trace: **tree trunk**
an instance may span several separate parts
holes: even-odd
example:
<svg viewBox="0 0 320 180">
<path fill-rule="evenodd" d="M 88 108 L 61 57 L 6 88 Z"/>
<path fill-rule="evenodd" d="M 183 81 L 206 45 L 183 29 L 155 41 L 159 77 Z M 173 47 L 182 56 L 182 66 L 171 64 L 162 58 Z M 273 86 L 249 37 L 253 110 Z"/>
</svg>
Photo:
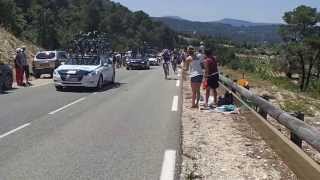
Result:
<svg viewBox="0 0 320 180">
<path fill-rule="evenodd" d="M 305 72 L 305 64 L 303 55 L 300 53 L 298 55 L 300 59 L 301 72 L 300 83 L 300 90 L 302 91 L 304 90 L 305 80 L 306 75 Z"/>
<path fill-rule="evenodd" d="M 317 65 L 317 74 L 316 77 L 317 75 L 317 80 L 319 80 L 320 78 L 320 62 L 318 62 Z M 318 61 L 319 61 L 319 60 L 318 59 Z"/>
<path fill-rule="evenodd" d="M 308 90 L 307 89 L 309 85 L 310 79 L 312 75 L 312 70 L 314 62 L 314 60 L 315 59 L 311 58 L 309 64 L 307 76 L 306 78 L 306 82 L 304 86 L 304 90 Z"/>
<path fill-rule="evenodd" d="M 313 57 L 312 56 L 310 60 L 309 67 L 307 77 L 306 83 L 305 86 L 305 90 L 309 87 L 310 79 L 312 76 L 312 70 L 315 62 L 317 62 L 318 57 L 319 59 L 320 51 L 317 51 Z"/>
</svg>

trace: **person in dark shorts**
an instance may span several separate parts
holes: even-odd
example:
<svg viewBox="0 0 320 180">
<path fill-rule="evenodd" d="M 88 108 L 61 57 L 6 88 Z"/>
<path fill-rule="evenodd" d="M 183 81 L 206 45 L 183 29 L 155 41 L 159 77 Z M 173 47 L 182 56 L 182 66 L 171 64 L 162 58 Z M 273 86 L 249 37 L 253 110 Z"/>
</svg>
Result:
<svg viewBox="0 0 320 180">
<path fill-rule="evenodd" d="M 208 102 L 210 95 L 211 90 L 213 92 L 214 102 L 215 106 L 217 103 L 217 89 L 219 86 L 218 80 L 219 82 L 218 64 L 216 58 L 214 57 L 211 49 L 207 49 L 206 51 L 205 49 L 205 59 L 204 63 L 205 71 L 205 81 L 207 81 L 206 96 L 205 102 L 205 106 L 208 106 Z"/>
</svg>

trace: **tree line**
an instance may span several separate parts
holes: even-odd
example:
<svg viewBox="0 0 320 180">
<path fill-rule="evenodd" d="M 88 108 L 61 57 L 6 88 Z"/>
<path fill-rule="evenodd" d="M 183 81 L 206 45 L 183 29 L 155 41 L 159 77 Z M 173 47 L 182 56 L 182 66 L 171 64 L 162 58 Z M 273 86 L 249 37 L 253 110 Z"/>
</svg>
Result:
<svg viewBox="0 0 320 180">
<path fill-rule="evenodd" d="M 67 47 L 68 43 L 74 38 L 74 35 L 80 32 L 100 31 L 108 34 L 114 50 L 125 50 L 137 48 L 141 46 L 146 42 L 151 45 L 161 48 L 173 48 L 182 40 L 178 38 L 176 33 L 161 23 L 153 21 L 147 14 L 142 11 L 132 12 L 127 8 L 118 3 L 107 0 L 0 0 L 0 24 L 12 32 L 19 37 L 29 40 L 46 49 L 59 49 Z"/>
</svg>

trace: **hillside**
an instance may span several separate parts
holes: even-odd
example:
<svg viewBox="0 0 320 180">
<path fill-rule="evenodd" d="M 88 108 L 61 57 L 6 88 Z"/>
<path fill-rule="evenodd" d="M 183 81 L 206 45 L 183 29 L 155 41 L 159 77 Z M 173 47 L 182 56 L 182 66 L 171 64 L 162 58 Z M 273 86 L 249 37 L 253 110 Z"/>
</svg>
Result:
<svg viewBox="0 0 320 180">
<path fill-rule="evenodd" d="M 235 19 L 227 18 L 217 21 L 214 22 L 224 23 L 222 24 L 227 24 L 237 27 L 246 26 L 244 27 L 257 26 L 261 26 L 272 25 L 276 25 L 278 24 L 264 23 L 259 23 L 247 21 Z"/>
<path fill-rule="evenodd" d="M 15 1 L 0 1 L 0 7 L 10 7 L 10 9 L 3 10 L 0 14 L 0 23 L 16 35 L 27 39 L 47 49 L 57 49 L 66 48 L 75 35 L 81 32 L 100 31 L 108 34 L 114 50 L 122 50 L 142 47 L 145 42 L 152 45 L 156 45 L 160 47 L 174 47 L 179 40 L 177 34 L 169 28 L 161 23 L 157 22 L 153 22 L 149 15 L 142 11 L 132 12 L 127 7 L 109 0 L 63 0 L 59 1 L 43 0 L 28 1 L 19 0 Z"/>
<path fill-rule="evenodd" d="M 264 25 L 266 24 L 253 25 L 253 23 L 247 22 L 247 26 L 234 25 L 226 24 L 226 20 L 218 22 L 203 22 L 191 21 L 182 19 L 166 17 L 157 17 L 152 19 L 156 21 L 162 22 L 167 25 L 174 30 L 179 32 L 188 33 L 192 33 L 196 32 L 200 34 L 209 35 L 216 37 L 220 37 L 230 39 L 239 42 L 244 42 L 261 43 L 265 42 L 274 43 L 281 41 L 278 31 L 279 25 Z M 227 21 L 231 24 L 230 20 Z M 244 20 L 242 24 L 246 22 Z"/>
<path fill-rule="evenodd" d="M 30 62 L 31 61 L 33 56 L 39 48 L 30 42 L 22 41 L 17 38 L 12 34 L 6 31 L 4 28 L 0 27 L 0 60 L 6 63 L 14 64 L 13 63 L 13 62 L 15 55 L 15 49 L 20 47 L 24 45 L 26 46 Z"/>
</svg>

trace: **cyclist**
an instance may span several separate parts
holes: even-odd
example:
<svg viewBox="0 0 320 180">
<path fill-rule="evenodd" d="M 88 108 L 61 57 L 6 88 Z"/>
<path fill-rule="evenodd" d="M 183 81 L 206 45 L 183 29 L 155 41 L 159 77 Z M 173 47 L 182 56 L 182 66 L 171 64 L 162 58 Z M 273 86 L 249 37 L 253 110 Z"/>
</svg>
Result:
<svg viewBox="0 0 320 180">
<path fill-rule="evenodd" d="M 165 77 L 165 79 L 167 79 L 169 74 L 169 65 L 171 58 L 171 57 L 170 53 L 168 49 L 164 49 L 162 54 L 163 62 L 163 66 Z"/>
<path fill-rule="evenodd" d="M 176 49 L 174 49 L 171 63 L 172 64 L 172 68 L 174 72 L 175 74 L 176 72 L 178 61 L 178 53 Z"/>
</svg>

